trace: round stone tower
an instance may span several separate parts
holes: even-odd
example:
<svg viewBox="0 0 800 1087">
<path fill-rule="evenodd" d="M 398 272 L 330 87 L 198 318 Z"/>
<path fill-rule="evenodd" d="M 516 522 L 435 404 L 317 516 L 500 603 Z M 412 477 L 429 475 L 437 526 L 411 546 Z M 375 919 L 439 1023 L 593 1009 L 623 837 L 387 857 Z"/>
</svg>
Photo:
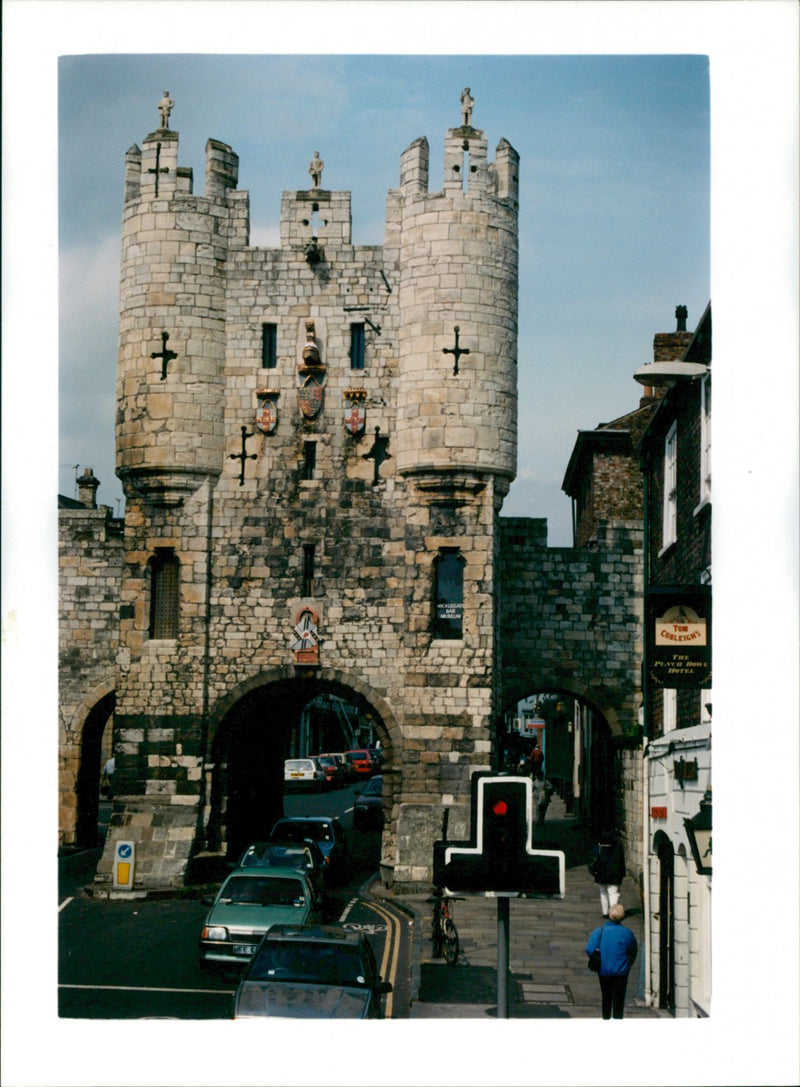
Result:
<svg viewBox="0 0 800 1087">
<path fill-rule="evenodd" d="M 424 490 L 440 487 L 471 490 L 478 481 L 492 475 L 496 501 L 502 500 L 516 472 L 516 360 L 518 253 L 518 155 L 504 139 L 499 143 L 494 164 L 487 161 L 487 136 L 471 125 L 471 110 L 460 127 L 448 130 L 445 141 L 443 192 L 428 193 L 428 143 L 423 137 L 402 155 L 400 189 L 395 191 L 387 244 L 397 244 L 399 271 L 399 346 L 397 469 Z"/>
<path fill-rule="evenodd" d="M 116 433 L 117 472 L 129 497 L 139 497 L 155 505 L 176 506 L 205 479 L 219 476 L 223 457 L 223 378 L 225 351 L 224 284 L 228 211 L 224 194 L 237 183 L 238 157 L 225 145 L 209 139 L 206 150 L 206 184 L 204 197 L 192 195 L 192 170 L 178 167 L 178 133 L 162 126 L 127 152 L 122 237 Z"/>
</svg>

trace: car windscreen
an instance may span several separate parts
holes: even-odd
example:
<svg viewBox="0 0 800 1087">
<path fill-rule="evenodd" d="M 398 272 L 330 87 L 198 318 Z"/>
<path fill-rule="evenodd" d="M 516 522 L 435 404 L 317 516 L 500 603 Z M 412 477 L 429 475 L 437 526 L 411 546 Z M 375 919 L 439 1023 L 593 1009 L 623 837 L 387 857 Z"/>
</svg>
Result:
<svg viewBox="0 0 800 1087">
<path fill-rule="evenodd" d="M 382 793 L 383 783 L 381 778 L 372 778 L 362 791 L 362 795 L 381 795 Z"/>
<path fill-rule="evenodd" d="M 248 980 L 289 982 L 289 981 L 353 987 L 368 985 L 367 967 L 356 947 L 338 947 L 320 943 L 294 941 L 288 942 L 268 940 L 257 953 L 248 972 Z"/>
<path fill-rule="evenodd" d="M 351 761 L 369 761 L 369 754 L 365 751 L 355 751 L 346 753 L 346 758 Z"/>
<path fill-rule="evenodd" d="M 222 888 L 218 900 L 219 904 L 273 906 L 305 906 L 305 888 L 303 882 L 298 879 L 279 877 L 266 879 L 255 876 L 232 876 Z"/>
<path fill-rule="evenodd" d="M 286 772 L 308 771 L 313 770 L 313 763 L 309 760 L 290 760 L 284 763 L 284 768 Z"/>
<path fill-rule="evenodd" d="M 287 821 L 277 823 L 273 829 L 273 836 L 285 838 L 294 841 L 302 841 L 309 838 L 315 841 L 333 841 L 333 833 L 331 825 L 326 822 Z"/>
</svg>

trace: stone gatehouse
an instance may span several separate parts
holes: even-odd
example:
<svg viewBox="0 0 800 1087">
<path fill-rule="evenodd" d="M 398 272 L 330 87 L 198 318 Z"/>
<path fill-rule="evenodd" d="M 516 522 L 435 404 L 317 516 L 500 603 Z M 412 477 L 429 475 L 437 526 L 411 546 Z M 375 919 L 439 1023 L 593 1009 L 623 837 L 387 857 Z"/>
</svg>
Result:
<svg viewBox="0 0 800 1087">
<path fill-rule="evenodd" d="M 234 850 L 265 832 L 282 806 L 282 770 L 310 701 L 336 697 L 352 707 L 386 756 L 381 872 L 399 892 L 427 885 L 443 806 L 450 808 L 452 834 L 467 830 L 470 773 L 497 763 L 506 715 L 516 700 L 538 690 L 555 689 L 590 706 L 612 740 L 629 749 L 638 736 L 641 542 L 636 523 L 608 523 L 595 550 L 548 549 L 544 522 L 499 516 L 516 468 L 516 386 L 518 155 L 503 138 L 490 161 L 487 138 L 468 114 L 444 134 L 444 189 L 428 192 L 428 142 L 418 138 L 399 158 L 399 186 L 388 193 L 383 245 L 352 245 L 350 193 L 325 190 L 322 162 L 311 162 L 311 189 L 283 192 L 279 248 L 250 246 L 248 193 L 237 189 L 238 157 L 228 145 L 208 140 L 203 196 L 194 194 L 192 170 L 178 164 L 179 139 L 166 119 L 126 154 L 116 423 L 117 469 L 127 495 L 123 537 L 93 505 L 62 511 L 61 840 L 73 844 L 80 827 L 79 769 L 100 721 L 113 713 L 116 806 L 96 883 L 109 884 L 115 842 L 137 842 L 137 889 L 179 885 L 193 856 Z M 77 600 L 65 571 L 92 558 L 84 594 Z M 89 652 L 93 667 L 81 689 L 73 652 Z M 69 526 L 91 523 L 94 543 Z"/>
</svg>

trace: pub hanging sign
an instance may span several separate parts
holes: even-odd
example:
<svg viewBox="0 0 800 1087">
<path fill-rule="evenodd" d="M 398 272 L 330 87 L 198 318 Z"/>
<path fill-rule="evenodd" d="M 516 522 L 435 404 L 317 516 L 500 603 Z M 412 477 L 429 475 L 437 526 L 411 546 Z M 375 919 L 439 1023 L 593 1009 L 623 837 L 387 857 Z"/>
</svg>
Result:
<svg viewBox="0 0 800 1087">
<path fill-rule="evenodd" d="M 658 687 L 702 690 L 711 686 L 711 586 L 694 586 L 689 588 L 673 587 L 660 587 L 649 590 L 646 598 L 647 664 L 647 675 L 650 682 Z"/>
</svg>

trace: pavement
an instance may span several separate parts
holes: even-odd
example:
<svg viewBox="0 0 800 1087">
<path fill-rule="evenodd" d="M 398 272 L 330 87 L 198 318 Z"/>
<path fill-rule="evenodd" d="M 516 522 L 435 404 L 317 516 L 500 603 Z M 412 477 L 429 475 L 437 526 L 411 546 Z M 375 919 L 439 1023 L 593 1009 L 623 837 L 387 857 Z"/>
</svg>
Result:
<svg viewBox="0 0 800 1087">
<path fill-rule="evenodd" d="M 588 970 L 584 948 L 591 931 L 603 923 L 598 890 L 586 867 L 592 840 L 580 821 L 567 812 L 563 800 L 554 795 L 544 825 L 535 827 L 534 842 L 537 848 L 564 850 L 566 866 L 564 899 L 509 899 L 509 951 L 508 1018 L 602 1018 L 598 977 Z M 394 895 L 377 881 L 370 889 L 371 894 L 389 901 L 414 915 L 411 957 L 410 1018 L 497 1018 L 497 899 L 471 896 L 455 902 L 451 908 L 459 933 L 461 950 L 456 965 L 433 958 L 431 938 L 432 906 L 429 893 Z M 639 954 L 629 977 L 625 1009 L 625 1018 L 672 1018 L 667 1011 L 647 1006 L 644 999 L 643 915 L 638 886 L 628 877 L 622 883 L 621 901 L 626 911 L 625 922 L 639 941 Z"/>
</svg>

